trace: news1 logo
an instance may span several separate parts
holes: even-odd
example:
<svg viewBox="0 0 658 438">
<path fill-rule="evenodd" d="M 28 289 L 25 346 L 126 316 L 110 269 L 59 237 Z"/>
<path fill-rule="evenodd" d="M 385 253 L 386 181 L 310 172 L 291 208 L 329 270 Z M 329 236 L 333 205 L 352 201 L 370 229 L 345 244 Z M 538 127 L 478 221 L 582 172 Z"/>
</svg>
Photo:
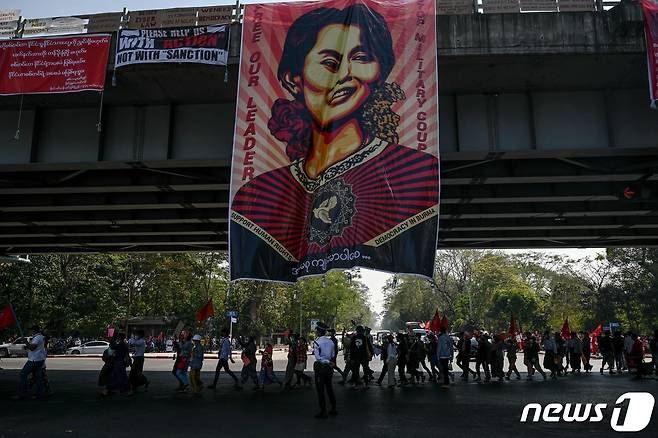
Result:
<svg viewBox="0 0 658 438">
<path fill-rule="evenodd" d="M 537 403 L 529 403 L 523 409 L 520 422 L 532 422 L 536 423 L 542 421 L 548 423 L 569 422 L 600 422 L 604 420 L 609 406 L 605 403 L 594 404 L 590 403 L 551 403 L 544 406 Z M 619 397 L 612 408 L 612 413 L 610 417 L 610 425 L 613 430 L 619 432 L 636 432 L 644 430 L 651 421 L 655 400 L 652 394 L 644 392 L 628 392 Z"/>
</svg>

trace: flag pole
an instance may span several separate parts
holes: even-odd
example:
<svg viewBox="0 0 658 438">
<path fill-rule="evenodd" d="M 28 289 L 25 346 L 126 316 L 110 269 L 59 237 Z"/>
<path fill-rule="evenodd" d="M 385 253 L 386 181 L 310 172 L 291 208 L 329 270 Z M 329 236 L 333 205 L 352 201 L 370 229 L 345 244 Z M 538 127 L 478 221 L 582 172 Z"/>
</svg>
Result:
<svg viewBox="0 0 658 438">
<path fill-rule="evenodd" d="M 20 321 L 15 311 L 14 310 L 13 306 L 10 302 L 9 305 L 16 321 L 17 326 L 19 330 L 19 333 L 21 337 L 24 337 L 24 334 L 21 326 Z"/>
</svg>

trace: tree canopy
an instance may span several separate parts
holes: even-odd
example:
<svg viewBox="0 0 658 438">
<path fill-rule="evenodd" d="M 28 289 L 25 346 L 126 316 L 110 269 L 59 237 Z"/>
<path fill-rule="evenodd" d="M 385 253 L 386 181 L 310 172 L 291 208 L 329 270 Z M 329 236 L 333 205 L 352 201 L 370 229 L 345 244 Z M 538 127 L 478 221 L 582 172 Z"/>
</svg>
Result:
<svg viewBox="0 0 658 438">
<path fill-rule="evenodd" d="M 427 321 L 437 309 L 451 321 L 454 330 L 471 325 L 491 330 L 507 330 L 513 314 L 523 330 L 560 329 L 566 317 L 574 330 L 592 330 L 601 323 L 620 322 L 624 329 L 647 332 L 658 326 L 658 249 L 609 249 L 605 255 L 592 259 L 573 260 L 568 258 L 532 252 L 514 255 L 506 254 L 499 251 L 471 250 L 438 250 L 433 282 L 402 277 L 388 283 L 385 288 L 385 308 L 383 316 L 383 327 L 391 329 L 401 329 L 406 321 Z"/>
<path fill-rule="evenodd" d="M 102 336 L 109 325 L 121 328 L 127 318 L 138 316 L 161 316 L 174 321 L 181 320 L 193 327 L 195 312 L 212 298 L 215 310 L 215 316 L 211 326 L 216 329 L 229 324 L 225 314 L 227 310 L 239 311 L 239 323 L 235 328 L 236 334 L 265 335 L 282 332 L 288 328 L 299 330 L 301 303 L 301 325 L 303 333 L 310 332 L 310 319 L 321 319 L 340 328 L 349 327 L 351 319 L 370 325 L 373 321 L 367 288 L 361 283 L 358 271 L 328 273 L 325 278 L 313 278 L 300 281 L 295 286 L 251 281 L 239 282 L 229 287 L 226 255 L 218 253 L 183 253 L 175 254 L 34 255 L 30 263 L 0 264 L 0 304 L 11 302 L 24 327 L 39 322 L 51 335 L 66 336 L 77 333 L 83 336 Z"/>
</svg>

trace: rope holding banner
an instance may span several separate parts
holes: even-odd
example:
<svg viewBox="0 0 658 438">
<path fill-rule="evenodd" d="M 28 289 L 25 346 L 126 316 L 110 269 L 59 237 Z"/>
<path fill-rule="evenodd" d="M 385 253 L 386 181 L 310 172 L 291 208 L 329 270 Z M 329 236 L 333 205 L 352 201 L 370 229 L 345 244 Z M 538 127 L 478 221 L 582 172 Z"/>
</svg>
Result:
<svg viewBox="0 0 658 438">
<path fill-rule="evenodd" d="M 97 128 L 97 132 L 102 132 L 102 117 L 103 105 L 104 91 L 103 89 L 100 93 L 100 102 L 98 120 L 97 125 L 96 123 Z"/>
<path fill-rule="evenodd" d="M 17 128 L 14 138 L 15 140 L 19 140 L 20 138 L 20 129 L 22 116 L 23 104 L 24 100 L 24 96 L 22 93 L 20 101 L 18 117 Z"/>
</svg>

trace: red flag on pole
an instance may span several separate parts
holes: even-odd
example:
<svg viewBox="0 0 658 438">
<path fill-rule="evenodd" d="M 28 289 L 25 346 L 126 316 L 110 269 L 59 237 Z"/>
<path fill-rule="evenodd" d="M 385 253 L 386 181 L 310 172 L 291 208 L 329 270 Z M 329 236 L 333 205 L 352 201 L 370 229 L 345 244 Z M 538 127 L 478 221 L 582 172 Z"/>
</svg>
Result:
<svg viewBox="0 0 658 438">
<path fill-rule="evenodd" d="M 513 314 L 511 316 L 509 331 L 509 336 L 515 340 L 516 340 L 516 337 L 519 332 L 519 331 L 516 320 Z"/>
<path fill-rule="evenodd" d="M 440 331 L 441 325 L 441 318 L 439 315 L 438 309 L 437 309 L 432 319 L 431 320 L 428 325 L 430 326 L 427 328 L 433 332 L 437 333 Z"/>
<path fill-rule="evenodd" d="M 571 332 L 568 320 L 568 318 L 565 318 L 561 332 L 561 335 L 563 339 L 570 339 L 571 335 Z"/>
<path fill-rule="evenodd" d="M 597 337 L 602 333 L 603 329 L 603 328 L 602 324 L 599 324 L 595 330 L 591 333 L 591 353 L 593 354 L 597 354 L 598 350 L 598 342 Z"/>
<path fill-rule="evenodd" d="M 16 323 L 17 319 L 10 304 L 8 304 L 0 313 L 0 330 L 10 327 Z"/>
<path fill-rule="evenodd" d="M 214 309 L 212 299 L 213 298 L 209 299 L 207 303 L 196 312 L 196 320 L 199 321 L 203 321 L 214 315 Z"/>
<path fill-rule="evenodd" d="M 445 315 L 441 318 L 440 327 L 441 328 L 445 328 L 447 331 L 449 327 L 449 322 L 446 316 Z"/>
</svg>

